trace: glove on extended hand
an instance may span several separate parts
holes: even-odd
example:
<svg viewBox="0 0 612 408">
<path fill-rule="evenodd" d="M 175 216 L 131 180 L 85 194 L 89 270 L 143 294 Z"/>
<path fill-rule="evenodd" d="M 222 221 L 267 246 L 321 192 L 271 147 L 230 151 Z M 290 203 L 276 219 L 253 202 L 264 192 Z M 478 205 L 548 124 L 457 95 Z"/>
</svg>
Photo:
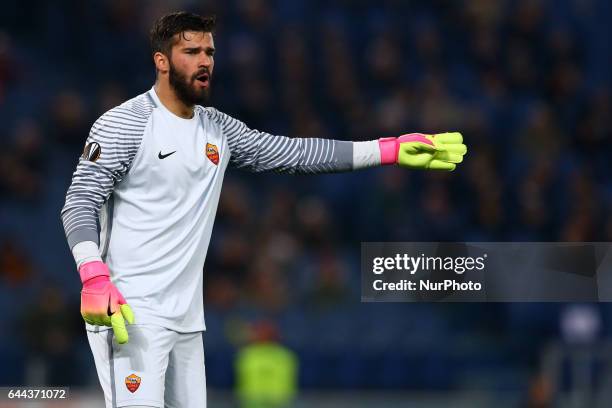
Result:
<svg viewBox="0 0 612 408">
<path fill-rule="evenodd" d="M 379 145 L 381 153 L 381 164 L 398 164 L 401 166 L 416 169 L 441 170 L 451 171 L 456 168 L 456 164 L 463 161 L 463 156 L 467 153 L 467 148 L 463 141 L 461 133 L 455 132 L 430 135 L 415 133 L 403 135 L 397 138 L 385 138 L 379 139 Z"/>
</svg>

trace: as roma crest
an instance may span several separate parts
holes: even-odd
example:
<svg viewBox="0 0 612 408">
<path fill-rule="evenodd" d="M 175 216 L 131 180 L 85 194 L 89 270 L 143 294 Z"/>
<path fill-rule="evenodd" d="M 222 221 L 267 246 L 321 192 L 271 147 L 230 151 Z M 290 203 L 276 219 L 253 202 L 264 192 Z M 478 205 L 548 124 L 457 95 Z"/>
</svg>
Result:
<svg viewBox="0 0 612 408">
<path fill-rule="evenodd" d="M 219 154 L 217 146 L 209 143 L 207 143 L 206 148 L 206 154 L 213 164 L 218 165 L 219 159 Z"/>
<path fill-rule="evenodd" d="M 125 378 L 125 383 L 128 390 L 132 393 L 134 393 L 139 387 L 142 379 L 134 374 L 132 374 Z"/>
</svg>

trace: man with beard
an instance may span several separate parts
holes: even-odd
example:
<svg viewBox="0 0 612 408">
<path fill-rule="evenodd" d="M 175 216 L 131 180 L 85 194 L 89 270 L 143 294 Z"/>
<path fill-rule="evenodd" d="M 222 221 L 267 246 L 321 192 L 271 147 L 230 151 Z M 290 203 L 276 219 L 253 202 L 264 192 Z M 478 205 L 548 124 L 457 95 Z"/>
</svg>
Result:
<svg viewBox="0 0 612 408">
<path fill-rule="evenodd" d="M 203 309 L 203 266 L 210 239 L 224 174 L 228 164 L 257 172 L 314 173 L 347 171 L 393 163 L 416 169 L 453 170 L 467 152 L 459 132 L 434 135 L 412 134 L 363 142 L 357 142 L 277 136 L 251 129 L 241 122 L 211 107 L 204 107 L 209 95 L 214 69 L 214 19 L 178 11 L 160 18 L 151 30 L 151 45 L 158 79 L 152 89 L 104 113 L 93 125 L 69 187 L 61 214 L 66 236 L 82 280 L 81 309 L 107 407 L 145 406 L 162 407 L 205 407 L 206 395 L 202 333 L 205 329 Z"/>
</svg>

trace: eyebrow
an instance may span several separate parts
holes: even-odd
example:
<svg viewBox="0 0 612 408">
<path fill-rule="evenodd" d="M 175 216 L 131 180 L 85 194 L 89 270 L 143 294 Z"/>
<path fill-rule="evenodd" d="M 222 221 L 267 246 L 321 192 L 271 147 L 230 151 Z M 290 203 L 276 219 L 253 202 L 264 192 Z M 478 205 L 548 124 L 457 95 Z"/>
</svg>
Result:
<svg viewBox="0 0 612 408">
<path fill-rule="evenodd" d="M 183 47 L 182 50 L 185 51 L 198 51 L 203 49 L 203 47 Z M 205 51 L 214 53 L 216 51 L 214 47 L 207 47 L 206 46 Z"/>
</svg>

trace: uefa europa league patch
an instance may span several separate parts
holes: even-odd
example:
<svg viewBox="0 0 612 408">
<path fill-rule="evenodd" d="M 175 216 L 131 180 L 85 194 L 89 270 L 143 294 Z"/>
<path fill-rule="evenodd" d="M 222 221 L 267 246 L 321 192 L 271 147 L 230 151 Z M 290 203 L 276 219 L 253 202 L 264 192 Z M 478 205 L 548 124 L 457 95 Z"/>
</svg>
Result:
<svg viewBox="0 0 612 408">
<path fill-rule="evenodd" d="M 209 143 L 207 143 L 206 148 L 206 154 L 213 164 L 218 165 L 219 159 L 219 155 L 217 146 Z"/>
<path fill-rule="evenodd" d="M 132 393 L 134 393 L 139 387 L 141 382 L 141 378 L 134 374 L 131 374 L 125 378 L 125 383 L 128 390 Z"/>
<path fill-rule="evenodd" d="M 86 145 L 83 152 L 82 157 L 87 160 L 94 162 L 97 161 L 100 156 L 101 152 L 101 148 L 99 144 L 95 142 L 93 142 Z"/>
</svg>

